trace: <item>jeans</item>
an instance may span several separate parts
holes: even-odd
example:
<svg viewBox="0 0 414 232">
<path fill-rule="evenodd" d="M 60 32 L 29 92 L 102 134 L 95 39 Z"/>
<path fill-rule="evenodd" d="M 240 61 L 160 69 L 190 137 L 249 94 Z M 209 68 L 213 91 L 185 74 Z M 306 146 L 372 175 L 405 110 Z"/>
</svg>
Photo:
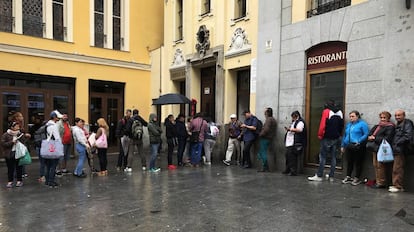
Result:
<svg viewBox="0 0 414 232">
<path fill-rule="evenodd" d="M 211 162 L 211 154 L 213 149 L 216 142 L 216 140 L 212 139 L 205 139 L 204 144 L 204 151 L 206 159 L 206 162 Z"/>
<path fill-rule="evenodd" d="M 46 180 L 46 184 L 50 183 L 55 182 L 55 176 L 56 168 L 59 162 L 59 159 L 44 159 L 46 168 L 45 178 Z"/>
<path fill-rule="evenodd" d="M 184 137 L 179 137 L 178 140 L 177 158 L 178 165 L 182 165 L 183 161 L 183 156 L 185 149 L 187 141 L 188 140 Z"/>
<path fill-rule="evenodd" d="M 98 155 L 100 166 L 100 171 L 106 171 L 107 169 L 107 148 L 100 148 L 96 149 L 98 150 Z"/>
<path fill-rule="evenodd" d="M 124 135 L 121 139 L 121 144 L 123 151 L 124 159 L 125 163 L 125 167 L 129 166 L 128 165 L 128 159 L 127 161 L 128 157 L 128 154 L 130 139 L 128 136 Z"/>
<path fill-rule="evenodd" d="M 198 142 L 196 143 L 191 143 L 191 152 L 190 156 L 191 164 L 196 165 L 198 165 L 200 163 L 201 159 L 202 146 L 203 142 Z"/>
<path fill-rule="evenodd" d="M 121 167 L 126 167 L 126 163 L 127 163 L 126 159 L 124 157 L 124 150 L 122 146 L 121 139 L 119 139 L 119 154 L 118 156 L 117 167 L 123 168 Z"/>
<path fill-rule="evenodd" d="M 40 147 L 35 147 L 36 154 L 38 155 L 40 167 L 39 172 L 39 177 L 41 177 L 45 176 L 46 168 L 45 164 L 45 160 L 44 158 L 40 156 Z"/>
<path fill-rule="evenodd" d="M 82 173 L 84 163 L 86 156 L 86 147 L 83 145 L 79 143 L 76 143 L 76 150 L 79 156 L 78 162 L 74 172 L 75 175 L 81 175 Z"/>
<path fill-rule="evenodd" d="M 260 138 L 260 148 L 258 153 L 258 157 L 262 162 L 263 168 L 268 168 L 267 155 L 267 150 L 269 146 L 270 142 L 270 140 L 264 138 Z"/>
<path fill-rule="evenodd" d="M 329 177 L 334 177 L 334 174 L 336 166 L 336 158 L 338 147 L 340 140 L 339 138 L 335 139 L 331 139 L 325 138 L 321 140 L 320 144 L 319 165 L 318 171 L 317 174 L 318 177 L 322 177 L 324 171 L 326 160 L 328 153 L 331 155 L 331 160 Z"/>
<path fill-rule="evenodd" d="M 247 167 L 251 167 L 252 165 L 250 156 L 250 152 L 251 148 L 255 141 L 256 140 L 253 140 L 249 141 L 244 141 L 244 145 L 243 156 L 242 165 L 246 165 Z"/>
<path fill-rule="evenodd" d="M 151 153 L 150 164 L 150 169 L 154 169 L 155 167 L 155 163 L 157 159 L 158 149 L 160 144 L 156 143 L 158 144 L 150 144 Z"/>
<path fill-rule="evenodd" d="M 66 161 L 70 159 L 71 153 L 71 146 L 72 148 L 71 144 L 63 144 L 64 152 L 64 157 L 63 155 L 62 160 Z"/>
</svg>

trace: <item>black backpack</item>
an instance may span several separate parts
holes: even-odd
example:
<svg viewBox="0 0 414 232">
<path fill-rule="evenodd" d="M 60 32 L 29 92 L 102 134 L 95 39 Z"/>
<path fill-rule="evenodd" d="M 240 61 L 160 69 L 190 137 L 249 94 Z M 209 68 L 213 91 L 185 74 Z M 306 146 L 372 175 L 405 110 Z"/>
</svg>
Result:
<svg viewBox="0 0 414 232">
<path fill-rule="evenodd" d="M 255 116 L 254 116 L 257 121 L 257 125 L 256 127 L 255 134 L 259 135 L 262 130 L 263 126 L 263 122 Z"/>
<path fill-rule="evenodd" d="M 143 133 L 143 125 L 140 120 L 135 119 L 132 124 L 131 131 L 131 135 L 133 139 L 137 140 L 142 139 Z"/>
<path fill-rule="evenodd" d="M 43 139 L 44 140 L 47 139 L 47 125 L 45 122 L 43 125 L 34 132 L 34 143 L 36 147 L 40 147 Z"/>
<path fill-rule="evenodd" d="M 410 123 L 413 129 L 413 131 L 408 145 L 407 146 L 407 154 L 405 155 L 414 155 L 414 125 L 413 121 L 412 121 L 409 119 L 404 119 Z"/>
</svg>

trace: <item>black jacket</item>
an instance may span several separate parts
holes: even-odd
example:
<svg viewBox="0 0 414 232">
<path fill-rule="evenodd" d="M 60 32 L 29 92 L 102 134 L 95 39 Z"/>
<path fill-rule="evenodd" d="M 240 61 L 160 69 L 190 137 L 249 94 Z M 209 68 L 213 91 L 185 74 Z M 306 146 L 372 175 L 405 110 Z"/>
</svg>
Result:
<svg viewBox="0 0 414 232">
<path fill-rule="evenodd" d="M 175 124 L 176 129 L 177 137 L 182 138 L 187 138 L 188 136 L 187 130 L 184 122 L 180 121 L 181 120 L 176 120 L 176 126 Z"/>
<path fill-rule="evenodd" d="M 128 137 L 132 138 L 132 125 L 134 121 L 135 120 L 139 120 L 142 124 L 142 125 L 146 127 L 148 126 L 148 122 L 144 120 L 141 116 L 137 115 L 135 115 L 131 117 L 127 122 L 125 130 L 125 135 L 130 136 Z"/>
<path fill-rule="evenodd" d="M 374 141 L 368 141 L 368 143 L 372 143 L 373 142 L 372 147 L 369 147 L 373 150 L 371 151 L 377 152 L 380 145 L 383 139 L 385 139 L 392 147 L 392 144 L 395 132 L 395 126 L 391 125 L 388 126 L 382 127 L 378 130 L 378 131 L 375 136 L 375 140 Z M 379 125 L 375 125 L 370 131 L 368 136 L 370 136 L 374 133 L 378 126 Z"/>
<path fill-rule="evenodd" d="M 173 124 L 170 120 L 166 119 L 165 121 L 166 133 L 166 138 L 172 138 L 177 137 L 177 134 L 176 125 Z"/>
<path fill-rule="evenodd" d="M 413 126 L 411 122 L 407 119 L 396 125 L 395 130 L 395 134 L 394 136 L 392 145 L 394 154 L 405 154 L 407 151 L 407 146 L 409 145 L 411 137 L 413 133 Z"/>
</svg>

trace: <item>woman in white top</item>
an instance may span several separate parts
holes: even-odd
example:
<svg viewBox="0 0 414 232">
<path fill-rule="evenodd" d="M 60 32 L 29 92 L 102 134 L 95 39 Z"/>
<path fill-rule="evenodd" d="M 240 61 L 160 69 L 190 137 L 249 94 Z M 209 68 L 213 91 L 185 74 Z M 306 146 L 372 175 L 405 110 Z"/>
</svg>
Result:
<svg viewBox="0 0 414 232">
<path fill-rule="evenodd" d="M 84 162 L 86 158 L 87 149 L 91 148 L 90 147 L 89 145 L 83 129 L 84 125 L 84 120 L 79 118 L 75 118 L 75 126 L 72 127 L 72 131 L 75 143 L 75 147 L 78 154 L 79 155 L 78 162 L 73 174 L 74 176 L 83 178 L 87 175 L 83 172 L 83 168 Z"/>
<path fill-rule="evenodd" d="M 45 166 L 46 166 L 45 179 L 45 185 L 47 185 L 51 187 L 57 187 L 58 185 L 59 184 L 55 182 L 55 176 L 56 168 L 58 164 L 59 160 L 59 158 L 44 158 Z M 60 119 L 58 118 L 61 118 L 61 114 L 56 111 L 52 111 L 50 115 L 50 120 L 46 123 L 47 129 L 46 128 L 47 134 L 47 136 L 54 140 L 61 141 L 61 139 L 59 131 L 59 127 L 57 123 Z"/>
</svg>

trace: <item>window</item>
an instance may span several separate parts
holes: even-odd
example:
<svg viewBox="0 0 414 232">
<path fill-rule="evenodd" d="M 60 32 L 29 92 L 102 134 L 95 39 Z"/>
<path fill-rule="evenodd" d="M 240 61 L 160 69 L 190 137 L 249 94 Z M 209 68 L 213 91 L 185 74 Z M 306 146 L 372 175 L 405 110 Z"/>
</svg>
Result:
<svg viewBox="0 0 414 232">
<path fill-rule="evenodd" d="M 128 20 L 129 15 L 128 11 L 129 7 L 129 0 L 91 0 L 92 15 L 91 20 L 92 25 L 95 25 L 91 29 L 91 46 L 106 48 L 117 50 L 128 50 L 128 24 Z"/>
<path fill-rule="evenodd" d="M 22 3 L 23 26 L 23 34 L 28 35 L 39 37 L 43 37 L 43 28 L 45 24 L 43 22 L 43 1 L 41 0 L 23 0 Z"/>
<path fill-rule="evenodd" d="M 328 12 L 345 7 L 351 5 L 351 0 L 310 0 L 310 9 L 307 13 L 308 18 L 313 16 L 322 14 Z"/>
<path fill-rule="evenodd" d="M 247 0 L 235 0 L 235 14 L 234 18 L 235 20 L 246 17 L 247 15 Z"/>
<path fill-rule="evenodd" d="M 63 0 L 53 0 L 52 5 L 53 3 L 53 39 L 63 41 L 64 39 L 64 34 L 66 29 L 64 26 L 64 7 Z"/>
<path fill-rule="evenodd" d="M 12 4 L 12 0 L 0 0 L 0 31 L 11 32 L 12 32 L 13 20 L 13 16 L 12 9 L 13 11 Z"/>
<path fill-rule="evenodd" d="M 94 0 L 95 4 L 94 5 L 94 23 L 95 33 L 94 39 L 95 39 L 94 43 L 95 47 L 104 47 L 104 38 L 105 40 L 104 31 L 104 0 Z"/>
<path fill-rule="evenodd" d="M 176 26 L 176 31 L 175 33 L 176 37 L 176 41 L 177 41 L 183 40 L 183 0 L 178 0 L 176 3 L 176 20 L 175 18 Z"/>
<path fill-rule="evenodd" d="M 201 3 L 201 14 L 202 16 L 207 14 L 211 12 L 211 1 L 209 0 L 202 0 Z"/>
<path fill-rule="evenodd" d="M 113 0 L 113 49 L 116 50 L 120 50 L 121 48 L 121 4 L 120 0 Z"/>
</svg>

